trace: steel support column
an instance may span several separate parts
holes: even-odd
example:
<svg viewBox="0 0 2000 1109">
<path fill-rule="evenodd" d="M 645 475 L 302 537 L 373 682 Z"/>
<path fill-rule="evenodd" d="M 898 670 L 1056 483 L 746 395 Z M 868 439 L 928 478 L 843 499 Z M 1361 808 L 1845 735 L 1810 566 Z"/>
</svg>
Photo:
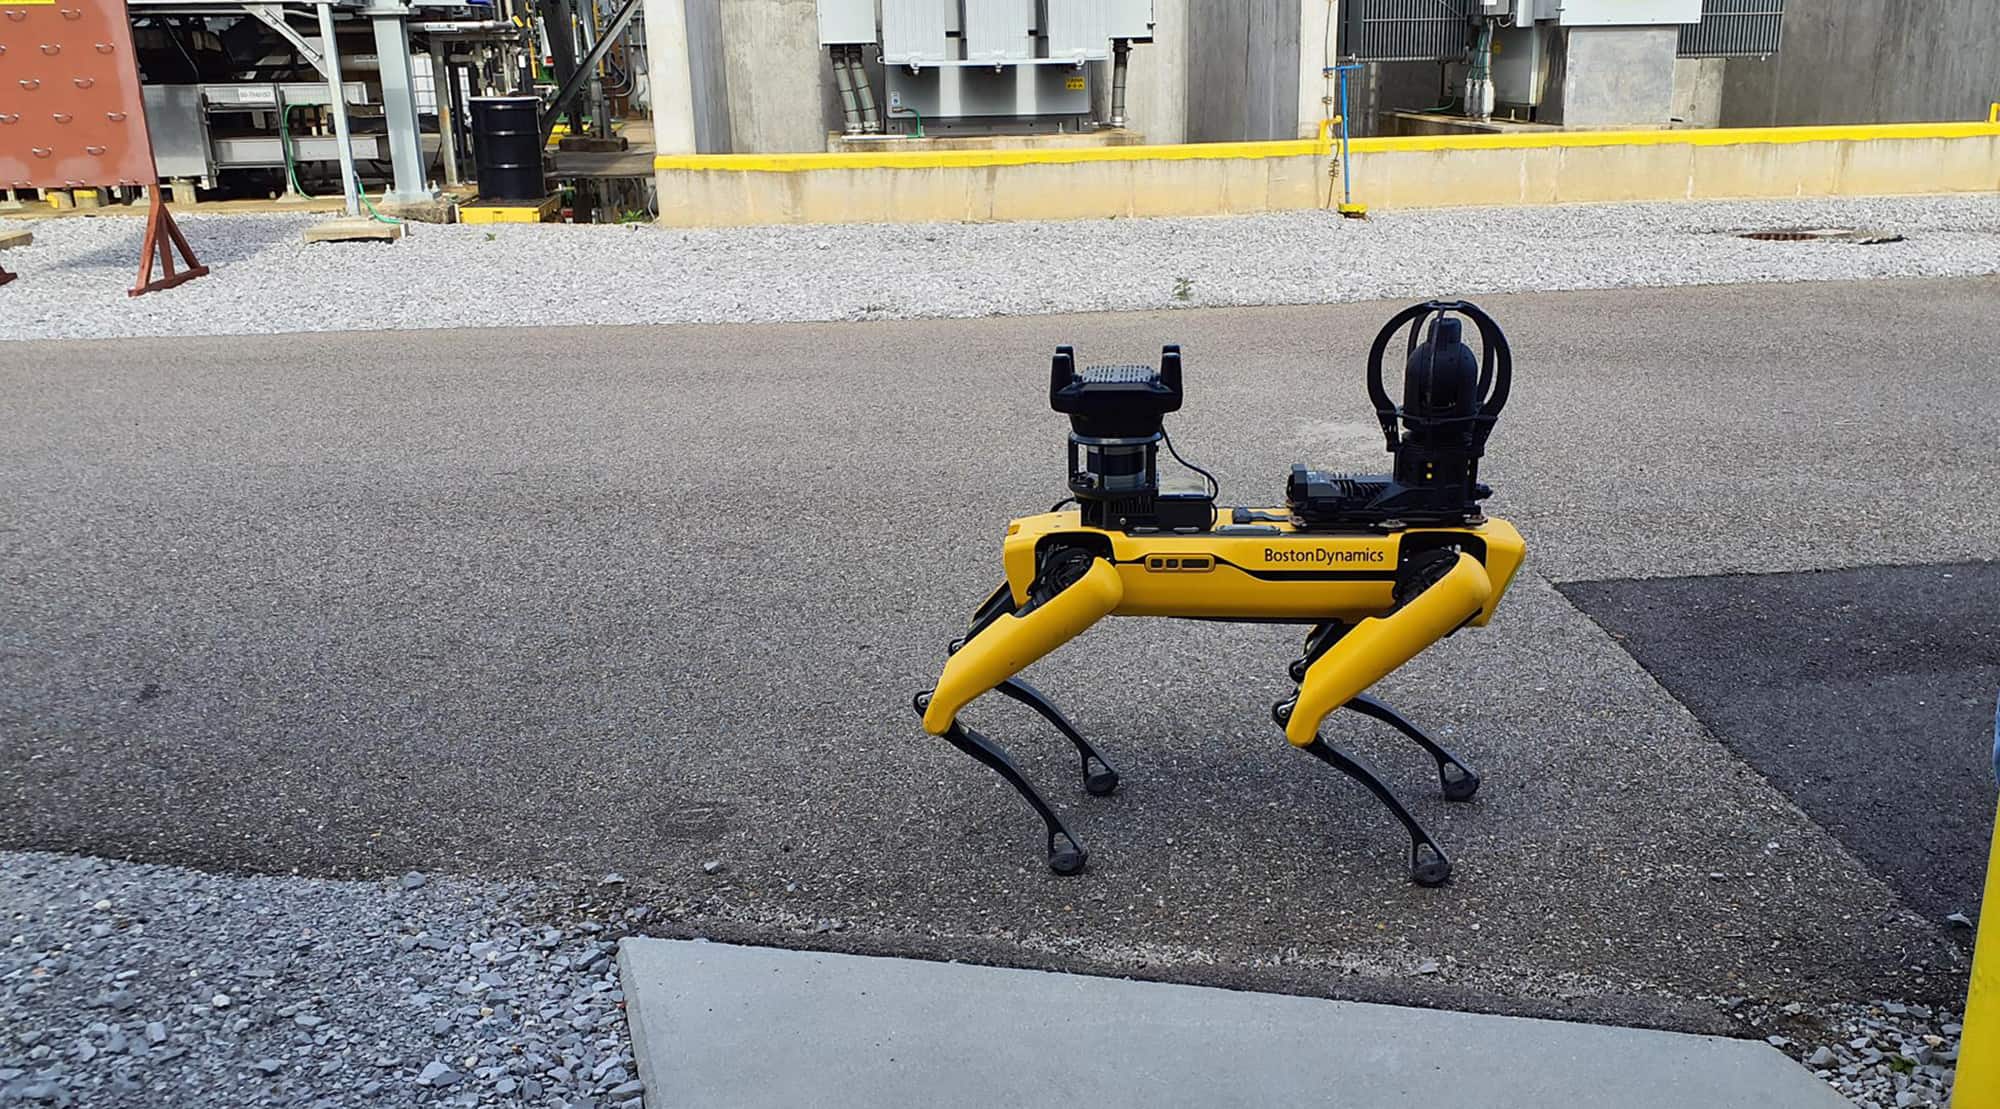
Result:
<svg viewBox="0 0 2000 1109">
<path fill-rule="evenodd" d="M 426 182 L 407 25 L 408 7 L 378 4 L 362 12 L 371 20 L 379 63 L 383 102 L 393 173 L 393 187 L 387 199 L 393 203 L 414 204 L 430 201 L 435 197 Z"/>
<path fill-rule="evenodd" d="M 331 4 L 323 0 L 317 7 L 317 15 L 322 41 L 322 57 L 330 91 L 330 106 L 338 151 L 346 213 L 350 216 L 359 216 L 358 183 L 351 145 L 347 108 L 342 87 L 338 47 L 331 10 Z"/>
</svg>

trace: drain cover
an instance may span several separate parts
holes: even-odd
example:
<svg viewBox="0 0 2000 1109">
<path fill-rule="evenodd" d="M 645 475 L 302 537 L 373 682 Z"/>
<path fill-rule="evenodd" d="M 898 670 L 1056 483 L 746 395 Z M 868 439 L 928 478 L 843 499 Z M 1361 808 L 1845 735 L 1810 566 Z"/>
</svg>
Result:
<svg viewBox="0 0 2000 1109">
<path fill-rule="evenodd" d="M 1904 237 L 1896 233 L 1883 231 L 1847 228 L 1783 228 L 1738 233 L 1738 237 L 1754 240 L 1786 242 L 1821 241 L 1846 242 L 1867 245 L 1902 241 Z"/>
</svg>

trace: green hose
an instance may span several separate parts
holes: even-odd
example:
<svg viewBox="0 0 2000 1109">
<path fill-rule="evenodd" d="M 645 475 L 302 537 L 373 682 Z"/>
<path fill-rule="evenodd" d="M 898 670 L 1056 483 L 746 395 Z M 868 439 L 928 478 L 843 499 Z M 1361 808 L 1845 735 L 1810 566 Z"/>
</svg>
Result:
<svg viewBox="0 0 2000 1109">
<path fill-rule="evenodd" d="M 303 188 L 296 171 L 296 166 L 288 127 L 289 107 L 281 104 L 278 111 L 281 146 L 284 158 L 287 177 L 292 189 L 300 195 L 311 199 L 311 195 Z"/>
<path fill-rule="evenodd" d="M 284 154 L 287 176 L 293 189 L 310 200 L 311 196 L 302 186 L 298 177 L 290 139 L 288 124 L 289 108 L 281 107 L 279 113 L 279 122 L 281 145 Z M 354 181 L 356 192 L 362 204 L 374 220 L 392 226 L 401 225 L 404 221 L 382 215 L 374 206 L 361 186 L 357 175 Z"/>
<path fill-rule="evenodd" d="M 389 225 L 396 226 L 401 225 L 404 221 L 400 219 L 383 216 L 374 206 L 363 189 L 361 189 L 357 180 L 356 184 L 357 192 L 362 203 L 374 220 Z"/>
</svg>

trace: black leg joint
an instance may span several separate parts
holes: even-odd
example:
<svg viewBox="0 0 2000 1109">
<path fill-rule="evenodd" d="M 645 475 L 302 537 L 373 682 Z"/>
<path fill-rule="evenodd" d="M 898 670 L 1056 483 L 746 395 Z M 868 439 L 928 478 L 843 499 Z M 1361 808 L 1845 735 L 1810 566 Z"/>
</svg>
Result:
<svg viewBox="0 0 2000 1109">
<path fill-rule="evenodd" d="M 1307 671 L 1314 662 L 1323 655 L 1351 629 L 1351 625 L 1335 622 L 1318 624 L 1307 636 L 1301 656 L 1290 664 L 1288 671 L 1294 683 L 1302 682 Z"/>
<path fill-rule="evenodd" d="M 1003 582 L 977 609 L 964 635 L 952 641 L 948 647 L 948 654 L 954 654 L 968 642 L 1002 616 L 1016 611 L 1009 585 Z"/>
</svg>

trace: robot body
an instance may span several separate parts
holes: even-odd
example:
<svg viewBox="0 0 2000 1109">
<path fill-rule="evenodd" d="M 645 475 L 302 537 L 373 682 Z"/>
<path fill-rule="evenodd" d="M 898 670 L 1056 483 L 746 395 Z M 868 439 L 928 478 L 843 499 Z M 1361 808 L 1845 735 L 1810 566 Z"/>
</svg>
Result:
<svg viewBox="0 0 2000 1109">
<path fill-rule="evenodd" d="M 1478 775 L 1420 729 L 1365 691 L 1445 635 L 1488 622 L 1525 556 L 1525 543 L 1515 527 L 1478 509 L 1491 491 L 1477 481 L 1477 462 L 1511 384 L 1511 357 L 1497 325 L 1471 304 L 1431 302 L 1395 316 L 1371 349 L 1368 386 L 1396 465 L 1393 475 L 1329 475 L 1294 466 L 1284 508 L 1218 510 L 1208 494 L 1162 494 L 1158 488 L 1156 443 L 1175 453 L 1160 420 L 1181 405 L 1182 366 L 1178 348 L 1167 347 L 1161 368 L 1124 366 L 1077 369 L 1070 348 L 1059 348 L 1051 375 L 1051 406 L 1071 416 L 1070 488 L 1079 506 L 1013 520 L 1001 553 L 1006 579 L 977 611 L 934 687 L 914 699 L 925 729 L 1003 775 L 1045 820 L 1050 866 L 1065 875 L 1084 867 L 1084 848 L 1003 750 L 959 721 L 961 709 L 991 690 L 1034 708 L 1076 746 L 1089 793 L 1114 792 L 1119 775 L 1053 704 L 1015 675 L 1107 615 L 1303 623 L 1313 627 L 1290 671 L 1298 691 L 1272 709 L 1289 742 L 1361 782 L 1396 816 L 1411 836 L 1411 877 L 1422 886 L 1444 883 L 1451 860 L 1373 771 L 1320 738 L 1322 720 L 1342 707 L 1388 724 L 1423 747 L 1435 759 L 1446 799 L 1468 801 L 1479 787 Z M 1423 345 L 1412 328 L 1402 406 L 1391 405 L 1381 382 L 1382 353 L 1400 326 L 1428 318 L 1432 326 Z M 1478 324 L 1485 356 L 1475 359 L 1452 312 Z"/>
</svg>

